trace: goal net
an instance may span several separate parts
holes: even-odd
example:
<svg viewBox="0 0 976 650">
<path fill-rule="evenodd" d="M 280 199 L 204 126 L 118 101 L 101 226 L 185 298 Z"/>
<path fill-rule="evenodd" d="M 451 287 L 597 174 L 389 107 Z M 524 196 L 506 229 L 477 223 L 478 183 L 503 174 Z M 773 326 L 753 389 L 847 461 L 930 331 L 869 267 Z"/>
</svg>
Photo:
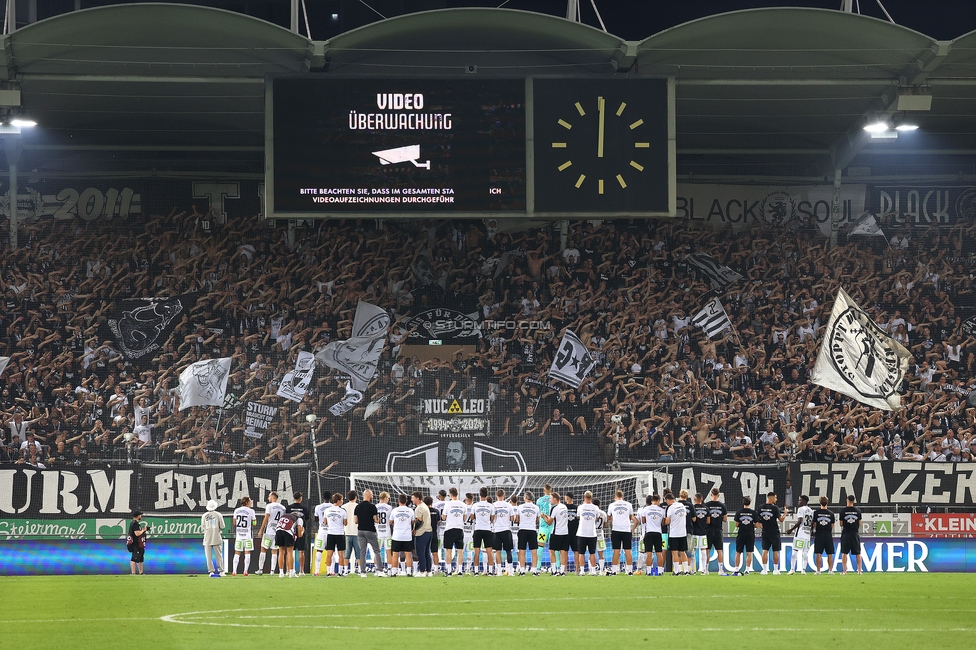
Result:
<svg viewBox="0 0 976 650">
<path fill-rule="evenodd" d="M 518 495 L 520 502 L 526 491 L 531 491 L 536 499 L 543 494 L 543 488 L 547 483 L 562 496 L 571 493 L 576 502 L 582 502 L 583 494 L 589 489 L 604 509 L 614 500 L 614 495 L 617 490 L 623 491 L 624 497 L 635 506 L 635 510 L 642 505 L 652 486 L 650 472 L 598 472 L 510 473 L 463 473 L 453 472 L 431 473 L 385 473 L 352 473 L 350 477 L 352 488 L 360 492 L 370 489 L 376 495 L 383 491 L 390 493 L 392 502 L 398 494 L 417 492 L 435 497 L 440 490 L 448 491 L 452 487 L 456 487 L 461 498 L 467 493 L 477 495 L 481 487 L 487 487 L 492 498 L 498 489 L 503 489 L 507 496 Z"/>
</svg>

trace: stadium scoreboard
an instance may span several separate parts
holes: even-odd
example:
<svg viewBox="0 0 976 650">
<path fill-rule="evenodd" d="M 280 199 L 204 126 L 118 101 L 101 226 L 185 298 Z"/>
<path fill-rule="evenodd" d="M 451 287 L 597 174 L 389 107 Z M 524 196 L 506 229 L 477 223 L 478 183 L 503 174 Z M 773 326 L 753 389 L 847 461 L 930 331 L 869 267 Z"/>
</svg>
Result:
<svg viewBox="0 0 976 650">
<path fill-rule="evenodd" d="M 270 218 L 320 218 L 457 216 L 496 217 L 672 216 L 675 212 L 674 80 L 651 78 L 405 79 L 300 78 L 286 77 L 269 80 L 270 107 L 267 113 L 265 214 Z"/>
</svg>

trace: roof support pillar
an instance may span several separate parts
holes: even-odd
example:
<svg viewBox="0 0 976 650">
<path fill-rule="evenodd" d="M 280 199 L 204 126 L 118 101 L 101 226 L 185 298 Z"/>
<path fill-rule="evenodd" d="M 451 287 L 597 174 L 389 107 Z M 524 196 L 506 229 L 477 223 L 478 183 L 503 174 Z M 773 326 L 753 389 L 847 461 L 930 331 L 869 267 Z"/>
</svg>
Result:
<svg viewBox="0 0 976 650">
<path fill-rule="evenodd" d="M 841 187 L 842 173 L 842 168 L 836 168 L 834 172 L 833 188 L 834 188 L 831 206 L 831 223 L 829 241 L 829 247 L 832 249 L 837 246 L 837 234 L 839 229 L 842 216 L 840 191 Z"/>
</svg>

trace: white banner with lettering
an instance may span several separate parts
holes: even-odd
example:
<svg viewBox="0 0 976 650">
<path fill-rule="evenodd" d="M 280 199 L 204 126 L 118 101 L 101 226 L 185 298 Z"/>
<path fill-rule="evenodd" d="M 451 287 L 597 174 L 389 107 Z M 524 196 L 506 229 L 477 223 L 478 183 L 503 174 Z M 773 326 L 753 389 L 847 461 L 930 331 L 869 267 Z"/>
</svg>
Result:
<svg viewBox="0 0 976 650">
<path fill-rule="evenodd" d="M 676 216 L 707 225 L 715 229 L 722 229 L 730 225 L 736 230 L 758 227 L 787 228 L 807 222 L 816 223 L 823 235 L 829 235 L 834 189 L 832 185 L 806 186 L 732 185 L 682 183 L 677 185 Z M 848 184 L 840 187 L 841 224 L 852 222 L 864 212 L 867 188 L 865 184 Z"/>
</svg>

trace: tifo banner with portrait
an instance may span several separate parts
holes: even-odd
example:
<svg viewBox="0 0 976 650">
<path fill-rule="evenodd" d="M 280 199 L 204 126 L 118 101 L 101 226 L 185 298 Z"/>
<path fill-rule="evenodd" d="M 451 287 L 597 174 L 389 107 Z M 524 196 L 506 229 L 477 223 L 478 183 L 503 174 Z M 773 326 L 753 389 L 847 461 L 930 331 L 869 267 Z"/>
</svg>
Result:
<svg viewBox="0 0 976 650">
<path fill-rule="evenodd" d="M 250 496 L 257 508 L 263 508 L 271 491 L 278 491 L 283 503 L 290 503 L 295 490 L 308 494 L 310 482 L 310 466 L 306 464 L 287 464 L 166 465 L 162 464 L 129 465 L 119 469 L 114 467 L 62 470 L 41 470 L 20 465 L 0 465 L 0 518 L 98 518 L 111 515 L 126 517 L 136 508 L 155 515 L 198 514 L 206 511 L 207 500 L 217 500 L 220 511 L 231 512 L 242 496 Z"/>
<path fill-rule="evenodd" d="M 932 506 L 976 506 L 976 463 L 911 462 L 888 461 L 884 462 L 839 462 L 795 463 L 790 467 L 794 494 L 808 494 L 814 502 L 820 496 L 827 496 L 833 506 L 839 506 L 850 493 L 860 506 L 900 506 L 909 505 Z"/>
<path fill-rule="evenodd" d="M 676 216 L 717 229 L 731 227 L 736 230 L 758 227 L 780 229 L 788 229 L 806 224 L 818 227 L 822 234 L 829 235 L 834 196 L 834 185 L 804 186 L 777 186 L 694 184 L 677 185 Z M 865 211 L 866 186 L 862 184 L 841 185 L 839 192 L 841 224 L 853 222 Z"/>
</svg>

